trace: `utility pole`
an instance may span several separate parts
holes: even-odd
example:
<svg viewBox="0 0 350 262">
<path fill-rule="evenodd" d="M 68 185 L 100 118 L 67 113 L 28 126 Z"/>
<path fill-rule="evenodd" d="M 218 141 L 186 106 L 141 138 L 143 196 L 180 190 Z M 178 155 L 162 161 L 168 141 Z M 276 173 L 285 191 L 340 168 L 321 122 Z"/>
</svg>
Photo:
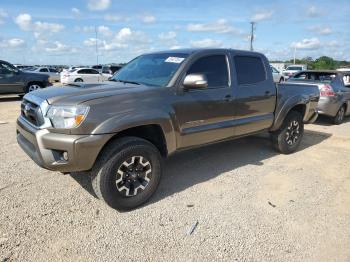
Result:
<svg viewBox="0 0 350 262">
<path fill-rule="evenodd" d="M 250 51 L 253 51 L 253 47 L 254 35 L 255 26 L 256 22 L 252 22 L 254 21 L 250 22 L 251 24 L 251 28 L 250 43 Z"/>
<path fill-rule="evenodd" d="M 96 65 L 100 64 L 97 62 L 99 62 L 98 59 L 98 40 L 97 36 L 98 38 L 97 32 L 97 28 L 95 25 L 95 44 L 96 58 Z"/>
<path fill-rule="evenodd" d="M 294 46 L 294 56 L 293 54 L 294 60 L 294 64 L 293 62 L 294 66 L 296 62 L 296 46 Z"/>
</svg>

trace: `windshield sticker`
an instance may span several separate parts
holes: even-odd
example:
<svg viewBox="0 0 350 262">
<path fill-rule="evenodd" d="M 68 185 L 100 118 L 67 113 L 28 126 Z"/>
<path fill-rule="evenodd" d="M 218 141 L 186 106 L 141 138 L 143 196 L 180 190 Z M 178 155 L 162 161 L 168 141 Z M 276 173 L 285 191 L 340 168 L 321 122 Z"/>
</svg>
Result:
<svg viewBox="0 0 350 262">
<path fill-rule="evenodd" d="M 180 63 L 186 58 L 178 57 L 168 57 L 165 61 L 165 62 L 172 63 Z"/>
</svg>

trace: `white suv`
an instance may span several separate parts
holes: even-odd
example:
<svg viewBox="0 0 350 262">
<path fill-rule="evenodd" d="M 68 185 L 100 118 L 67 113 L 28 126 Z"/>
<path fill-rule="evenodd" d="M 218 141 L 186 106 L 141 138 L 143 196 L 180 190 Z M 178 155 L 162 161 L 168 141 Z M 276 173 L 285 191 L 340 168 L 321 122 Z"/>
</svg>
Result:
<svg viewBox="0 0 350 262">
<path fill-rule="evenodd" d="M 307 66 L 305 65 L 291 65 L 289 66 L 282 72 L 285 78 L 287 79 L 294 75 L 296 73 L 300 71 L 307 70 Z"/>
</svg>

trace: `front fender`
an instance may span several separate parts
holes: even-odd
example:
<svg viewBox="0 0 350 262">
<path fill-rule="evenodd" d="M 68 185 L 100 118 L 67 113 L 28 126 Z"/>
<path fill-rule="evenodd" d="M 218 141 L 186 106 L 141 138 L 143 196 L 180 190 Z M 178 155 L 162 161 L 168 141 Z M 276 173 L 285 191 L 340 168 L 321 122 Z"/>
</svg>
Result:
<svg viewBox="0 0 350 262">
<path fill-rule="evenodd" d="M 161 110 L 147 110 L 143 111 L 130 111 L 117 114 L 109 118 L 101 123 L 94 129 L 92 133 L 95 134 L 117 133 L 125 130 L 130 128 L 143 126 L 148 125 L 159 125 L 163 132 L 164 137 L 166 141 L 168 153 L 170 154 L 176 150 L 176 141 L 175 130 L 173 124 L 173 120 L 171 114 Z"/>
</svg>

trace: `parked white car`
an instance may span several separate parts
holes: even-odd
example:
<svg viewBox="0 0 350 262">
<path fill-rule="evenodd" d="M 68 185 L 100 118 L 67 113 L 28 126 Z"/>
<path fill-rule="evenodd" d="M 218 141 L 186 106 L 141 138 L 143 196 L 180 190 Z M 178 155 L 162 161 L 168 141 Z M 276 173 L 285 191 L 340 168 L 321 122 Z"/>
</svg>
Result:
<svg viewBox="0 0 350 262">
<path fill-rule="evenodd" d="M 307 65 L 289 65 L 282 73 L 285 78 L 286 79 L 287 79 L 292 76 L 296 73 L 300 71 L 307 70 Z"/>
<path fill-rule="evenodd" d="M 276 68 L 271 65 L 270 64 L 271 68 L 273 77 L 273 79 L 275 83 L 279 83 L 285 81 L 285 78 L 281 72 L 276 69 Z"/>
<path fill-rule="evenodd" d="M 78 68 L 67 71 L 61 73 L 61 83 L 64 84 L 68 84 L 76 82 L 82 82 L 91 83 L 102 82 L 107 80 L 112 76 L 111 74 L 107 74 L 99 73 L 97 70 L 89 68 Z"/>
<path fill-rule="evenodd" d="M 52 82 L 56 82 L 60 81 L 60 76 L 59 72 L 55 69 L 54 68 L 42 67 L 39 67 L 35 68 L 24 70 L 27 71 L 34 73 L 44 74 L 49 76 L 49 81 Z"/>
</svg>

